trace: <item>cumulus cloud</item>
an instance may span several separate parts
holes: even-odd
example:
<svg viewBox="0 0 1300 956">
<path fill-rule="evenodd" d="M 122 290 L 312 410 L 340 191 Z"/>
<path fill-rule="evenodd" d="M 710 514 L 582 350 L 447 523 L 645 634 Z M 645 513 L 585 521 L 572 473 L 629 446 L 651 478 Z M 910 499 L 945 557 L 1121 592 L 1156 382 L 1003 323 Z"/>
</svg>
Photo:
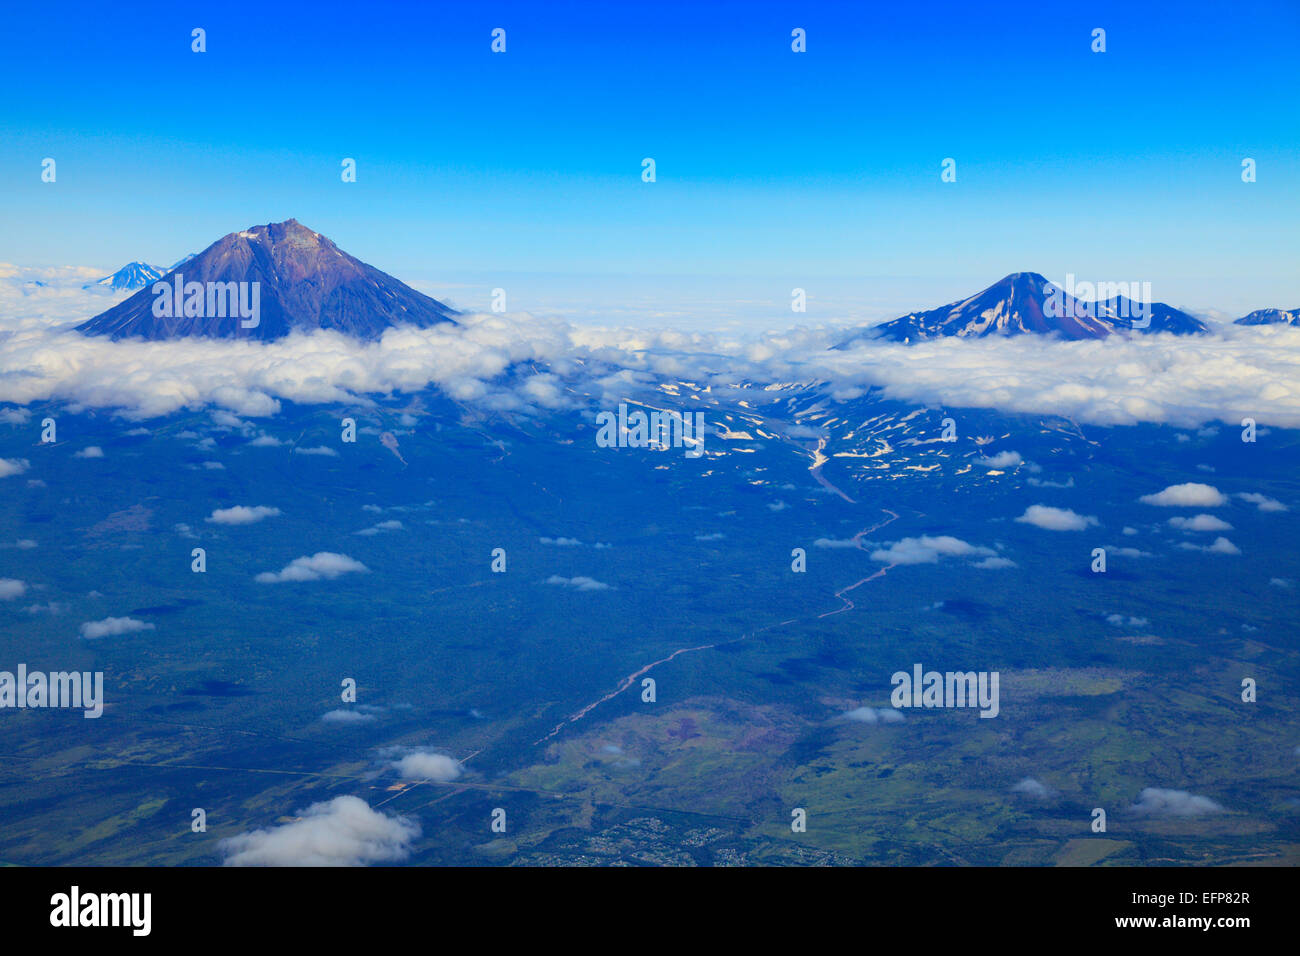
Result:
<svg viewBox="0 0 1300 956">
<path fill-rule="evenodd" d="M 546 580 L 547 584 L 566 587 L 581 591 L 597 591 L 609 589 L 610 585 L 587 576 L 564 577 L 557 575 L 553 575 Z"/>
<path fill-rule="evenodd" d="M 1014 521 L 1029 524 L 1042 529 L 1057 531 L 1078 531 L 1099 523 L 1097 517 L 1080 515 L 1071 510 L 1037 504 L 1027 507 L 1023 514 Z"/>
<path fill-rule="evenodd" d="M 996 555 L 992 549 L 973 545 L 952 536 L 923 536 L 905 538 L 875 550 L 870 555 L 871 559 L 878 562 L 899 565 L 935 563 L 942 557 L 984 556 L 989 557 Z"/>
<path fill-rule="evenodd" d="M 278 572 L 263 572 L 256 575 L 255 580 L 261 583 L 304 582 L 325 579 L 334 579 L 345 573 L 368 572 L 368 568 L 362 563 L 342 554 L 331 552 L 319 552 L 311 556 L 298 557 Z"/>
<path fill-rule="evenodd" d="M 1209 553 L 1231 555 L 1241 555 L 1240 549 L 1227 538 L 1220 536 L 1210 545 L 1199 545 L 1189 542 L 1182 542 L 1178 545 L 1179 549 L 1200 551 Z"/>
<path fill-rule="evenodd" d="M 26 583 L 20 580 L 9 578 L 0 578 L 0 601 L 14 600 L 26 593 L 27 587 Z"/>
<path fill-rule="evenodd" d="M 281 512 L 278 508 L 260 505 L 256 506 L 238 506 L 216 510 L 205 520 L 210 523 L 228 525 L 241 525 L 254 523 L 269 517 L 279 516 Z"/>
<path fill-rule="evenodd" d="M 219 842 L 227 866 L 353 866 L 405 860 L 410 854 L 411 843 L 420 836 L 419 823 L 405 818 L 388 815 L 374 809 L 356 796 L 339 796 L 327 802 L 311 804 L 296 820 L 276 827 L 253 830 Z"/>
<path fill-rule="evenodd" d="M 1144 495 L 1139 500 L 1143 503 L 1151 505 L 1169 507 L 1218 507 L 1228 502 L 1226 496 L 1212 486 L 1200 483 L 1191 482 L 1169 486 L 1157 493 Z"/>
<path fill-rule="evenodd" d="M 539 538 L 540 543 L 557 546 L 570 547 L 580 546 L 584 543 L 578 539 L 567 537 L 558 537 L 556 538 L 546 537 Z"/>
<path fill-rule="evenodd" d="M 97 446 L 89 446 L 73 454 L 75 458 L 88 459 L 97 459 L 105 457 L 104 453 L 101 447 Z"/>
<path fill-rule="evenodd" d="M 1130 809 L 1133 813 L 1145 815 L 1193 816 L 1224 812 L 1224 807 L 1208 797 L 1195 795 L 1183 790 L 1148 787 L 1139 792 L 1138 798 Z"/>
<path fill-rule="evenodd" d="M 1259 493 L 1251 492 L 1244 492 L 1235 495 L 1240 499 L 1256 505 L 1259 511 L 1266 512 L 1279 512 L 1288 510 L 1287 506 L 1273 498 Z"/>
<path fill-rule="evenodd" d="M 30 466 L 30 462 L 25 459 L 8 459 L 0 458 L 0 478 L 7 477 L 24 473 Z"/>
<path fill-rule="evenodd" d="M 1203 532 L 1232 530 L 1232 525 L 1216 516 L 1208 514 L 1198 514 L 1190 518 L 1182 517 L 1174 517 L 1169 520 L 1169 524 L 1174 528 L 1186 531 Z"/>
<path fill-rule="evenodd" d="M 976 464 L 995 469 L 1004 469 L 1014 467 L 1023 463 L 1023 457 L 1016 451 L 1003 451 L 992 456 L 977 459 Z"/>
<path fill-rule="evenodd" d="M 391 764 L 403 779 L 414 780 L 428 780 L 436 782 L 449 782 L 459 777 L 462 772 L 461 764 L 453 757 L 432 751 L 419 750 L 405 754 Z"/>
<path fill-rule="evenodd" d="M 1008 558 L 1000 556 L 990 556 L 974 563 L 970 566 L 980 569 L 1003 569 L 1012 568 L 1017 566 L 1016 562 Z"/>
<path fill-rule="evenodd" d="M 864 706 L 850 710 L 842 715 L 843 719 L 853 722 L 870 724 L 903 722 L 905 718 L 902 712 L 893 708 L 873 708 Z"/>
<path fill-rule="evenodd" d="M 358 724 L 372 721 L 376 719 L 375 714 L 354 709 L 341 708 L 326 712 L 320 719 L 326 723 L 340 725 Z"/>
<path fill-rule="evenodd" d="M 1056 791 L 1040 781 L 1031 777 L 1024 777 L 1010 788 L 1011 792 L 1025 795 L 1031 798 L 1041 800 L 1050 799 L 1056 795 Z"/>
<path fill-rule="evenodd" d="M 154 629 L 156 625 L 128 617 L 108 617 L 99 621 L 85 622 L 80 625 L 80 633 L 82 638 L 90 640 Z"/>
</svg>

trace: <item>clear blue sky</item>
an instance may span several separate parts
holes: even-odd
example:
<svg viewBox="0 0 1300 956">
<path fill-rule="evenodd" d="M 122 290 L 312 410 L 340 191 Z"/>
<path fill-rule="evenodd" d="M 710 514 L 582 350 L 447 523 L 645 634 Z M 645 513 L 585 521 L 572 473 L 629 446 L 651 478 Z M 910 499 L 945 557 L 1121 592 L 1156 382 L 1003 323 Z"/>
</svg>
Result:
<svg viewBox="0 0 1300 956">
<path fill-rule="evenodd" d="M 0 36 L 0 262 L 115 266 L 134 258 L 165 264 L 243 226 L 296 217 L 370 263 L 404 278 L 468 285 L 503 274 L 620 277 L 630 297 L 665 294 L 663 275 L 738 277 L 785 288 L 834 276 L 844 290 L 883 276 L 934 284 L 935 296 L 907 306 L 931 306 L 1017 270 L 1152 282 L 1157 300 L 1212 306 L 1213 283 L 1232 283 L 1256 306 L 1300 307 L 1300 3 L 1261 2 L 979 3 L 679 3 L 657 2 L 245 4 L 10 4 Z M 190 28 L 206 28 L 208 53 L 190 53 Z M 341 158 L 357 158 L 358 183 L 340 183 Z M 40 183 L 40 160 L 57 159 L 58 183 Z M 492 55 L 489 32 L 506 28 L 508 53 Z M 807 29 L 808 53 L 790 52 L 792 28 Z M 1107 29 L 1107 53 L 1090 52 L 1092 28 Z M 940 183 L 943 158 L 957 159 L 958 182 Z M 1241 183 L 1240 161 L 1257 160 L 1258 183 Z M 658 182 L 641 182 L 641 159 L 656 158 Z"/>
</svg>

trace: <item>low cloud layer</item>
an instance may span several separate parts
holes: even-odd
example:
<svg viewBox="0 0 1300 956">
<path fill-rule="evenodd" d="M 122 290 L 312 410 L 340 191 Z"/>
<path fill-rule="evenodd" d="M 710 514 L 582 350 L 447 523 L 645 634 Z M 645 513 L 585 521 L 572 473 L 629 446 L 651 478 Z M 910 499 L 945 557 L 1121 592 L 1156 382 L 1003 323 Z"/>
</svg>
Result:
<svg viewBox="0 0 1300 956">
<path fill-rule="evenodd" d="M 185 407 L 216 406 L 247 416 L 273 416 L 284 399 L 306 404 L 347 401 L 356 394 L 418 390 L 434 384 L 458 401 L 499 409 L 571 407 L 564 380 L 583 374 L 613 384 L 676 376 L 706 383 L 741 381 L 827 382 L 838 397 L 852 397 L 875 385 L 888 397 L 918 403 L 1067 416 L 1091 424 L 1165 422 L 1188 428 L 1217 420 L 1235 427 L 1247 416 L 1262 424 L 1300 427 L 1300 328 L 1285 326 L 1230 327 L 1208 336 L 1145 335 L 1068 343 L 1031 336 L 974 340 L 949 338 L 908 345 L 872 341 L 842 352 L 827 349 L 846 335 L 844 328 L 795 329 L 748 339 L 688 332 L 589 327 L 524 314 L 463 316 L 458 326 L 391 330 L 377 343 L 360 343 L 333 332 L 296 335 L 271 343 L 236 341 L 117 342 L 82 336 L 69 330 L 115 301 L 71 285 L 83 280 L 75 269 L 47 288 L 24 284 L 22 271 L 10 267 L 0 275 L 0 401 L 21 405 L 53 398 L 84 406 L 118 408 L 138 417 L 161 416 Z M 512 377 L 509 369 L 535 365 L 539 373 Z"/>
</svg>

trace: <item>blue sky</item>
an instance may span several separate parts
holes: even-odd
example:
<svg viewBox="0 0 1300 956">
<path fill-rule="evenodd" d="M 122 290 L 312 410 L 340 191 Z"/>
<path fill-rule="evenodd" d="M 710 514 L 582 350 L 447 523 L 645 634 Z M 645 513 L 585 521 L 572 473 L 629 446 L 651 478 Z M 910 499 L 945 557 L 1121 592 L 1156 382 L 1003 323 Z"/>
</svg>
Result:
<svg viewBox="0 0 1300 956">
<path fill-rule="evenodd" d="M 510 305 L 590 313 L 623 301 L 682 318 L 703 298 L 725 318 L 791 322 L 789 288 L 810 289 L 809 321 L 931 307 L 1017 271 L 1151 281 L 1155 298 L 1192 308 L 1300 307 L 1300 85 L 1295 70 L 1300 4 L 1042 3 L 997 4 L 727 3 L 139 4 L 130 14 L 105 5 L 14 5 L 0 37 L 0 210 L 0 262 L 115 266 L 136 258 L 163 264 L 247 225 L 296 217 L 372 264 L 470 306 L 486 306 L 492 285 L 524 290 Z M 507 54 L 489 52 L 491 28 L 507 29 Z M 341 158 L 357 159 L 358 183 L 340 182 Z M 40 160 L 55 157 L 59 181 L 40 183 Z M 192 27 L 206 28 L 208 53 L 190 52 Z M 808 53 L 790 52 L 792 28 L 807 29 Z M 1092 28 L 1107 29 L 1107 53 L 1090 52 Z M 957 159 L 957 183 L 939 181 L 944 157 Z M 1258 182 L 1241 183 L 1242 158 L 1257 160 Z M 642 157 L 657 160 L 657 183 L 641 182 Z"/>
</svg>

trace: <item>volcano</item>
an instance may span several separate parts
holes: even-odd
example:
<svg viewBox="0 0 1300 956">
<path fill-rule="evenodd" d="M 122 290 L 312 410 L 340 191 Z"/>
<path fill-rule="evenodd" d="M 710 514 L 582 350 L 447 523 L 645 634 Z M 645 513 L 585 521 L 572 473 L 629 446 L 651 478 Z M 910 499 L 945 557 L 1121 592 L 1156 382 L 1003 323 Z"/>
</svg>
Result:
<svg viewBox="0 0 1300 956">
<path fill-rule="evenodd" d="M 196 255 L 181 262 L 159 280 L 76 328 L 84 334 L 155 341 L 189 337 L 279 339 L 295 331 L 334 330 L 362 340 L 377 340 L 387 329 L 403 325 L 427 327 L 453 321 L 457 311 L 340 250 L 331 240 L 291 219 L 229 234 Z M 223 299 L 223 290 L 229 290 L 231 304 L 242 298 L 258 303 L 256 319 L 244 319 Z"/>
<path fill-rule="evenodd" d="M 1103 338 L 1118 332 L 1170 332 L 1176 334 L 1197 334 L 1207 332 L 1209 328 L 1198 319 L 1162 303 L 1146 303 L 1143 320 L 1134 320 L 1137 312 L 1131 300 L 1119 294 L 1095 303 L 1077 299 L 1035 272 L 1018 272 L 1007 276 L 974 296 L 929 311 L 915 312 L 886 323 L 860 330 L 833 347 L 841 349 L 857 342 L 874 339 L 907 343 L 942 337 L 972 338 L 1026 334 L 1051 335 L 1070 340 Z M 1150 325 L 1139 324 L 1149 316 Z"/>
</svg>

